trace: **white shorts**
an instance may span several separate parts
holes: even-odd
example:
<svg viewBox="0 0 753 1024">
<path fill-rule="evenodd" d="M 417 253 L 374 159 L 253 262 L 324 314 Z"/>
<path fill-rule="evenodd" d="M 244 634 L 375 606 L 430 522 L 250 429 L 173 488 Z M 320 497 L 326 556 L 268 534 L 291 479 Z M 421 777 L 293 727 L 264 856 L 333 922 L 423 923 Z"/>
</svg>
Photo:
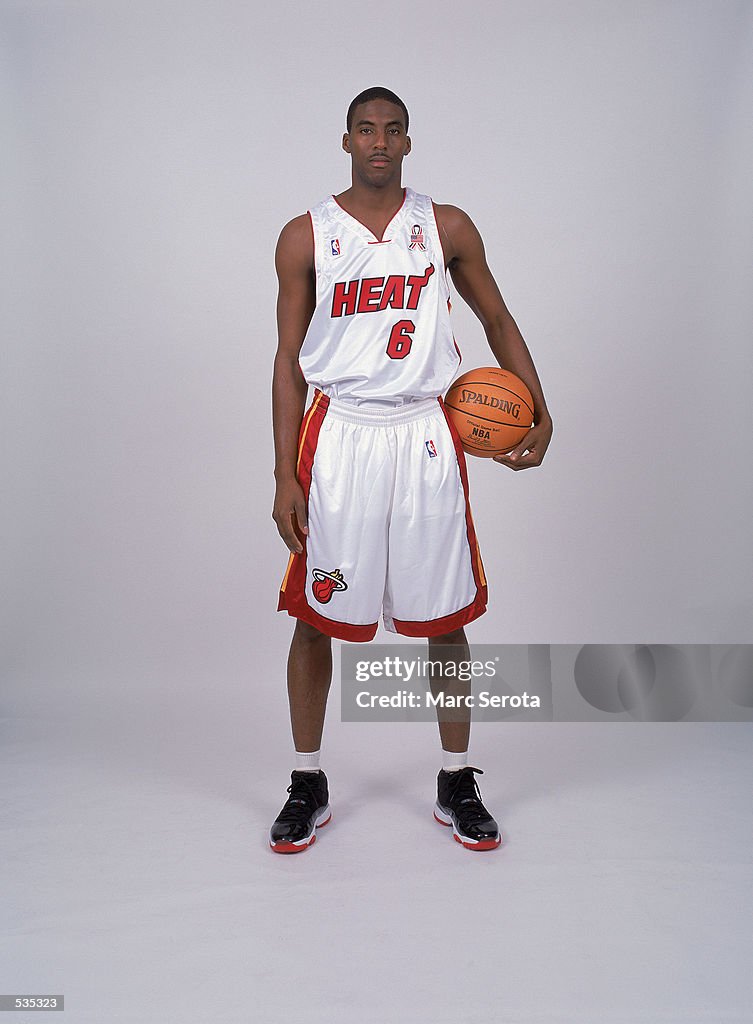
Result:
<svg viewBox="0 0 753 1024">
<path fill-rule="evenodd" d="M 453 631 L 485 613 L 487 588 L 469 503 L 465 457 L 456 432 L 448 420 L 441 399 L 427 399 L 396 408 L 374 410 L 338 402 L 317 390 L 301 424 L 297 474 L 306 496 L 309 532 L 302 553 L 291 555 L 281 588 L 278 608 L 331 636 L 353 642 L 373 639 L 381 612 L 387 630 L 409 636 L 433 636 Z"/>
</svg>

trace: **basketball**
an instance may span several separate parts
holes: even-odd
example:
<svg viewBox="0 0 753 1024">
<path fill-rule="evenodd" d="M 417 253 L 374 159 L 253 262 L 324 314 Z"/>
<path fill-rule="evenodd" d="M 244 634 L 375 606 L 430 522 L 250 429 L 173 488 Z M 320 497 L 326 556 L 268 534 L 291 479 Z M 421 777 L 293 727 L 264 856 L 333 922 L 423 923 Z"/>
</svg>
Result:
<svg viewBox="0 0 753 1024">
<path fill-rule="evenodd" d="M 449 416 L 458 433 L 465 453 L 481 457 L 491 457 L 508 452 L 526 435 L 533 422 L 533 399 L 526 385 L 514 374 L 499 367 L 482 367 L 467 372 L 456 380 L 448 391 L 444 401 Z"/>
</svg>

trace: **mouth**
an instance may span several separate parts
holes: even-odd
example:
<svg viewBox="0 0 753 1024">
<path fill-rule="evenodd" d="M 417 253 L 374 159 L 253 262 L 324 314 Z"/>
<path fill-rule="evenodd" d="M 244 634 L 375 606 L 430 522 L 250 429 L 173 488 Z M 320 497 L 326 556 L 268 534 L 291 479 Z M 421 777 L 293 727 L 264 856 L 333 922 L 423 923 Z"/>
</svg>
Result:
<svg viewBox="0 0 753 1024">
<path fill-rule="evenodd" d="M 392 161 L 389 160 L 391 159 L 384 156 L 376 156 L 369 159 L 369 162 L 375 165 L 380 166 L 384 166 L 388 163 Z"/>
</svg>

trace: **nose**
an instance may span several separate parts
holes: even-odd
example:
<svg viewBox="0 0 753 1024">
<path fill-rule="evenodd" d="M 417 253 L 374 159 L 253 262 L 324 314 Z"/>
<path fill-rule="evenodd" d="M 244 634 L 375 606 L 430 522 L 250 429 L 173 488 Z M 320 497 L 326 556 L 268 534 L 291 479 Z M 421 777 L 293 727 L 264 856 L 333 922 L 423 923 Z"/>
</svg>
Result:
<svg viewBox="0 0 753 1024">
<path fill-rule="evenodd" d="M 375 134 L 374 143 L 374 149 L 379 150 L 385 150 L 387 147 L 387 139 L 386 132 L 381 132 L 377 131 Z"/>
</svg>

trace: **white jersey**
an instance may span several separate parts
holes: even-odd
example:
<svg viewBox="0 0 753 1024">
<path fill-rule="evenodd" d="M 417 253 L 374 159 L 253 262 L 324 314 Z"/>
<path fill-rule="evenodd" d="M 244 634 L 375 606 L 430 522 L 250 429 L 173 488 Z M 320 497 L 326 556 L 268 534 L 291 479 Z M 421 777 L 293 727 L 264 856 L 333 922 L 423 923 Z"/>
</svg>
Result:
<svg viewBox="0 0 753 1024">
<path fill-rule="evenodd" d="M 332 195 L 309 210 L 313 230 L 316 280 L 316 306 L 299 355 L 299 365 L 307 382 L 335 400 L 367 406 L 398 405 L 443 395 L 455 377 L 461 357 L 453 336 L 449 312 L 449 288 L 443 253 L 431 198 L 405 187 L 403 204 L 393 217 L 379 240 L 367 227 L 344 210 Z"/>
</svg>

